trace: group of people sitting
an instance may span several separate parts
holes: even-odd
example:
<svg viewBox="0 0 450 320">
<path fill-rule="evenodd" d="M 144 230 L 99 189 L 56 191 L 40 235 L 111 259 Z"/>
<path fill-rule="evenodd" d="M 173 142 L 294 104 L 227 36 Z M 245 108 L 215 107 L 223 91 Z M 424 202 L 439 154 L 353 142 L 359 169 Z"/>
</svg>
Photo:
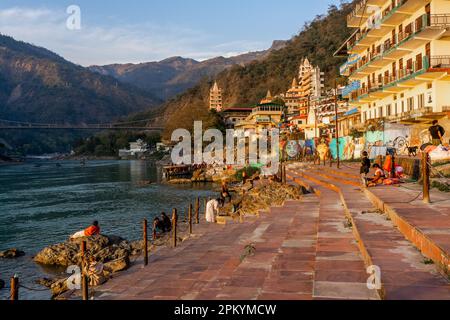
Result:
<svg viewBox="0 0 450 320">
<path fill-rule="evenodd" d="M 362 154 L 362 157 L 360 171 L 361 176 L 363 185 L 367 187 L 372 187 L 383 184 L 389 185 L 396 184 L 400 182 L 399 178 L 401 178 L 403 174 L 403 168 L 393 163 L 391 155 L 387 155 L 385 163 L 383 167 L 380 164 L 376 163 L 372 165 L 367 152 L 365 150 Z M 373 178 L 368 178 L 367 175 L 369 174 L 371 167 L 375 170 Z M 388 175 L 385 173 L 388 172 Z"/>
<path fill-rule="evenodd" d="M 216 222 L 216 217 L 219 213 L 219 208 L 223 206 L 227 201 L 231 203 L 232 201 L 232 197 L 228 187 L 228 184 L 224 181 L 222 184 L 219 198 L 215 199 L 209 200 L 206 205 L 206 221 L 212 223 Z M 165 212 L 162 212 L 160 217 L 155 217 L 153 221 L 153 229 L 156 233 L 160 235 L 164 233 L 171 232 L 172 228 L 172 223 L 171 219 L 167 216 Z M 82 230 L 77 232 L 70 236 L 70 239 L 75 239 L 84 237 L 88 237 L 100 234 L 100 228 L 99 224 L 96 219 L 92 224 L 92 225 Z"/>
<path fill-rule="evenodd" d="M 157 234 L 161 234 L 172 231 L 172 224 L 171 219 L 167 216 L 165 212 L 162 212 L 160 217 L 155 217 L 153 221 L 153 229 Z"/>
</svg>

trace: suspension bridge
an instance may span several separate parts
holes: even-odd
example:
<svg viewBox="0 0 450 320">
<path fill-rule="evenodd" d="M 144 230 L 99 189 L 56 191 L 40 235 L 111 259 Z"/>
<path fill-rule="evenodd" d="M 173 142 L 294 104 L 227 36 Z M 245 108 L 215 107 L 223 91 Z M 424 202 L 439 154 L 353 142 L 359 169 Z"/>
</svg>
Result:
<svg viewBox="0 0 450 320">
<path fill-rule="evenodd" d="M 39 123 L 15 121 L 10 120 L 0 119 L 0 130 L 124 130 L 147 131 L 161 132 L 165 128 L 156 126 L 146 126 L 144 124 L 153 119 L 146 119 L 137 121 L 127 122 L 110 123 L 92 124 L 86 124 L 48 123 Z"/>
</svg>

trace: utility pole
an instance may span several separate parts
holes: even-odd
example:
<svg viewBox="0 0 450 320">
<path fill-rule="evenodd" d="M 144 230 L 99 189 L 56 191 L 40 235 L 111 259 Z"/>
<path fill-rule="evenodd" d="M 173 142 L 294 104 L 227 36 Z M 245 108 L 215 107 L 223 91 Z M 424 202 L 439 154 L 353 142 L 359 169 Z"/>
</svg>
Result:
<svg viewBox="0 0 450 320">
<path fill-rule="evenodd" d="M 423 202 L 427 204 L 431 203 L 430 196 L 430 178 L 429 155 L 425 150 L 422 154 L 422 170 L 423 190 Z"/>
<path fill-rule="evenodd" d="M 340 169 L 340 160 L 339 135 L 338 116 L 338 103 L 337 96 L 338 98 L 337 89 L 337 79 L 335 79 L 335 93 L 334 97 L 335 107 L 335 137 L 336 141 L 337 159 L 337 168 Z"/>
<path fill-rule="evenodd" d="M 315 105 L 314 107 L 314 124 L 315 122 L 314 131 L 314 148 L 313 153 L 314 163 L 314 165 L 316 161 L 317 143 L 318 139 L 317 130 L 318 126 L 317 119 L 317 110 Z M 308 95 L 308 114 L 311 107 L 310 98 L 310 95 Z M 320 158 L 319 160 L 319 166 L 320 164 Z"/>
</svg>

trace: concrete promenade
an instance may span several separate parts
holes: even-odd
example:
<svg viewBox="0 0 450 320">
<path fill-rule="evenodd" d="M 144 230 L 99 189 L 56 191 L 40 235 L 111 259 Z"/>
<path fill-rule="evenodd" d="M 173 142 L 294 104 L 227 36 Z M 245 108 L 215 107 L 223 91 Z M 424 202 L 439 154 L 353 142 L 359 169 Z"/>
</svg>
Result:
<svg viewBox="0 0 450 320">
<path fill-rule="evenodd" d="M 432 192 L 433 203 L 428 205 L 421 202 L 420 191 L 414 185 L 382 186 L 366 189 L 361 187 L 358 174 L 359 170 L 357 165 L 344 164 L 340 170 L 326 166 L 302 165 L 291 165 L 287 174 L 297 182 L 315 191 L 319 196 L 324 192 L 333 191 L 335 200 L 345 207 L 346 215 L 353 227 L 353 233 L 357 241 L 367 266 L 374 265 L 380 267 L 382 287 L 378 294 L 384 299 L 450 299 L 450 286 L 448 281 L 450 233 L 450 195 L 439 192 Z"/>
<path fill-rule="evenodd" d="M 282 207 L 274 207 L 256 217 L 246 217 L 243 223 L 229 223 L 225 225 L 206 224 L 194 225 L 194 235 L 175 248 L 162 248 L 150 256 L 149 266 L 145 267 L 139 264 L 117 275 L 103 286 L 95 290 L 95 299 L 146 300 L 150 299 L 207 300 L 255 300 L 370 299 L 450 299 L 450 287 L 448 275 L 448 259 L 450 240 L 450 196 L 442 193 L 432 193 L 433 204 L 426 205 L 421 202 L 417 188 L 409 185 L 361 189 L 356 166 L 347 164 L 341 169 L 305 164 L 288 165 L 287 173 L 288 183 L 300 184 L 313 191 L 300 201 L 287 201 Z M 377 266 L 380 271 L 381 287 L 369 291 L 366 282 L 369 276 L 366 269 L 370 266 Z M 253 255 L 244 255 L 249 244 L 255 249 Z"/>
</svg>

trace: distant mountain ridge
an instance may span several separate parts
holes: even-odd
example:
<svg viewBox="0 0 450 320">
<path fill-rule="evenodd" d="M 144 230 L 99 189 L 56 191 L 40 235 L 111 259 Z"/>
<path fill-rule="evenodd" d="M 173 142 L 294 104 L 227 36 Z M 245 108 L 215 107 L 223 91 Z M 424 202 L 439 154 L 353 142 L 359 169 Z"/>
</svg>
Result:
<svg viewBox="0 0 450 320">
<path fill-rule="evenodd" d="M 224 70 L 214 77 L 223 92 L 222 98 L 224 107 L 245 107 L 254 105 L 264 98 L 269 89 L 273 94 L 283 93 L 289 88 L 293 78 L 297 75 L 299 66 L 303 58 L 308 57 L 313 65 L 318 65 L 325 74 L 325 86 L 331 88 L 339 74 L 338 68 L 346 59 L 333 57 L 333 54 L 351 34 L 351 29 L 347 28 L 346 17 L 354 8 L 355 0 L 350 2 L 342 1 L 339 6 L 330 5 L 326 14 L 316 16 L 311 22 L 305 24 L 299 33 L 291 39 L 280 50 L 272 50 L 262 59 L 256 60 L 244 65 L 236 64 Z M 209 91 L 213 83 L 210 79 L 204 79 L 195 86 L 175 98 L 168 101 L 162 106 L 164 113 L 152 119 L 151 123 L 164 124 L 165 128 L 163 138 L 169 141 L 173 130 L 180 128 L 192 130 L 194 121 L 202 120 L 205 128 L 213 126 L 215 122 L 215 115 L 209 111 Z M 133 119 L 147 119 L 154 115 L 146 112 L 133 116 Z"/>
<path fill-rule="evenodd" d="M 155 96 L 163 100 L 167 100 L 177 95 L 182 93 L 198 84 L 202 79 L 207 78 L 214 77 L 221 72 L 235 65 L 245 65 L 254 61 L 263 59 L 275 50 L 283 49 L 286 45 L 287 41 L 278 40 L 273 42 L 272 47 L 267 50 L 247 53 L 228 58 L 222 57 L 217 57 L 200 62 L 192 59 L 180 57 L 173 57 L 157 62 L 151 62 L 136 64 L 114 64 L 102 66 L 92 66 L 88 68 L 103 75 L 111 76 L 123 82 L 131 84 L 150 93 Z"/>
<path fill-rule="evenodd" d="M 85 123 L 106 122 L 137 112 L 151 109 L 160 104 L 161 100 L 144 91 L 118 81 L 112 77 L 98 74 L 68 61 L 49 50 L 16 40 L 11 37 L 0 34 L 0 118 L 14 120 L 37 122 L 58 122 L 78 124 Z"/>
</svg>

